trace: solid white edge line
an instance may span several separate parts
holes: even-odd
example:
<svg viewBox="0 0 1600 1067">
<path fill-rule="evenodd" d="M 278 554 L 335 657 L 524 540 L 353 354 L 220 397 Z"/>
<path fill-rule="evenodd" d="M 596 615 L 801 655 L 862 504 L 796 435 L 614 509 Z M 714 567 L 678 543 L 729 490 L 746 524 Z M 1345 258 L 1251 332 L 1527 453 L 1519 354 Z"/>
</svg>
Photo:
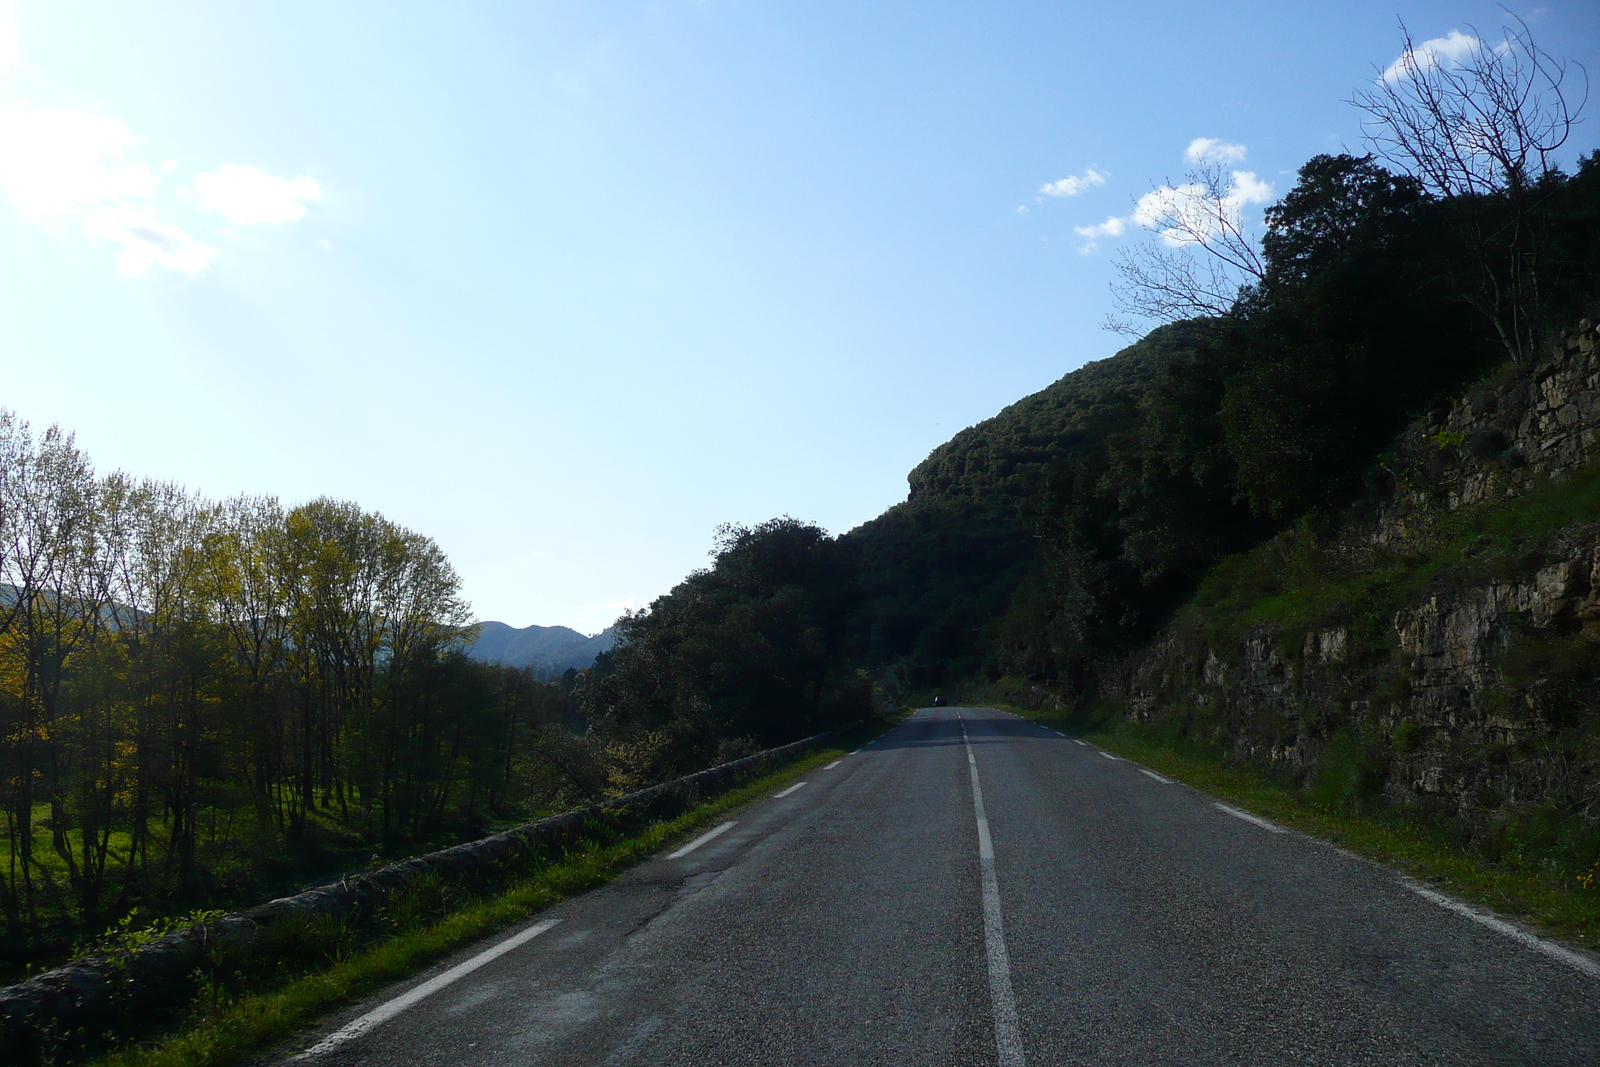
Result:
<svg viewBox="0 0 1600 1067">
<path fill-rule="evenodd" d="M 1163 784 L 1171 784 L 1171 780 L 1167 779 L 1153 771 L 1145 768 L 1138 768 L 1142 773 Z"/>
<path fill-rule="evenodd" d="M 695 838 L 677 850 L 669 854 L 666 858 L 671 859 L 679 859 L 724 833 L 736 824 L 736 820 L 729 820 Z"/>
<path fill-rule="evenodd" d="M 821 769 L 825 769 L 823 770 L 832 769 L 838 766 L 843 760 L 835 760 Z"/>
<path fill-rule="evenodd" d="M 1498 918 L 1478 911 L 1464 903 L 1428 888 L 1409 878 L 1402 877 L 1400 883 L 1418 896 L 1563 963 L 1593 978 L 1600 978 L 1600 964 L 1588 957 L 1547 941 Z"/>
<path fill-rule="evenodd" d="M 773 795 L 773 799 L 782 799 L 792 794 L 808 784 L 806 781 L 801 781 L 778 793 Z"/>
<path fill-rule="evenodd" d="M 1286 832 L 1284 828 L 1245 811 L 1220 803 L 1214 803 L 1216 808 L 1234 817 L 1257 826 L 1272 833 L 1281 834 Z"/>
<path fill-rule="evenodd" d="M 545 932 L 559 923 L 560 919 L 546 919 L 516 934 L 359 1017 L 291 1059 L 298 1061 L 313 1058 L 363 1034 L 466 975 Z"/>
</svg>

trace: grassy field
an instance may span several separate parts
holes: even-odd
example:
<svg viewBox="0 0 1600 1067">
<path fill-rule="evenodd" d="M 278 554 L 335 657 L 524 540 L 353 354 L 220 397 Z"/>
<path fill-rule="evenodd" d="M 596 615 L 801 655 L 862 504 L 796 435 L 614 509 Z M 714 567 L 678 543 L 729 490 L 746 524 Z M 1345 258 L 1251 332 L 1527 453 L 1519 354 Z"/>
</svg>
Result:
<svg viewBox="0 0 1600 1067">
<path fill-rule="evenodd" d="M 333 1010 L 366 997 L 453 952 L 524 921 L 561 900 L 601 884 L 741 806 L 770 793 L 881 733 L 887 726 L 880 724 L 841 737 L 835 745 L 808 755 L 780 770 L 709 800 L 672 819 L 651 823 L 622 836 L 601 840 L 529 862 L 486 890 L 473 893 L 433 881 L 387 906 L 380 922 L 357 927 L 327 921 L 289 934 L 305 944 L 305 951 L 268 974 L 227 973 L 208 980 L 183 1016 L 165 1030 L 109 1054 L 58 1061 L 102 1067 L 218 1067 L 251 1058 L 309 1028 Z"/>
<path fill-rule="evenodd" d="M 1600 950 L 1600 871 L 1563 873 L 1536 859 L 1523 863 L 1490 863 L 1462 848 L 1444 829 L 1391 809 L 1357 813 L 1321 802 L 1314 793 L 1266 777 L 1249 768 L 1229 765 L 1223 758 L 1200 747 L 1154 736 L 1121 721 L 1087 728 L 1080 717 L 1004 705 L 1004 709 L 1088 740 L 1111 752 L 1275 822 L 1329 842 L 1425 882 L 1446 893 L 1474 902 L 1568 942 Z"/>
</svg>

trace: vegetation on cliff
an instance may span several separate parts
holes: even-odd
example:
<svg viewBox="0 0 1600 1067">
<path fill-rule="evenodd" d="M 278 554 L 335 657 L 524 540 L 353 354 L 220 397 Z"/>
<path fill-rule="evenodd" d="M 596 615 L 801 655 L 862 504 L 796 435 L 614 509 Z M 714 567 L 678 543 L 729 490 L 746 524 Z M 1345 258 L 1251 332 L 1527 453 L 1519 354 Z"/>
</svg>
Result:
<svg viewBox="0 0 1600 1067">
<path fill-rule="evenodd" d="M 899 661 L 916 689 L 976 676 L 1020 675 L 1048 685 L 1092 686 L 1095 672 L 1150 638 L 1214 564 L 1309 516 L 1328 516 L 1388 491 L 1375 464 L 1408 421 L 1487 372 L 1504 354 L 1491 331 L 1463 305 L 1450 274 L 1459 254 L 1451 239 L 1453 214 L 1493 207 L 1442 201 L 1367 157 L 1321 156 L 1303 166 L 1296 187 L 1269 212 L 1260 283 L 1243 291 L 1229 316 L 1165 326 L 1112 358 L 1086 367 L 943 444 L 911 474 L 909 500 L 845 537 L 859 557 L 868 601 L 858 640 L 865 662 Z M 1544 209 L 1558 220 L 1559 246 L 1548 252 L 1546 303 L 1552 315 L 1576 317 L 1600 272 L 1600 158 L 1588 157 L 1571 177 L 1552 175 Z"/>
</svg>

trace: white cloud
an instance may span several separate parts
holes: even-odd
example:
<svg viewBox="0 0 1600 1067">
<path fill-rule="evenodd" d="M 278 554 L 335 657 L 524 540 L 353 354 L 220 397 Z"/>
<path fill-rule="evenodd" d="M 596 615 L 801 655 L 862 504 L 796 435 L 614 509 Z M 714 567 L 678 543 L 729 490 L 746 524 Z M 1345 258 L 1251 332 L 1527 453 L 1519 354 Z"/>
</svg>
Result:
<svg viewBox="0 0 1600 1067">
<path fill-rule="evenodd" d="M 181 228 L 158 219 L 147 202 L 154 198 L 162 182 L 145 164 L 123 158 L 138 141 L 123 121 L 109 116 L 63 108 L 35 108 L 21 101 L 0 112 L 0 186 L 24 220 L 54 229 L 62 216 L 85 211 L 84 230 L 91 239 L 119 244 L 118 271 L 127 276 L 145 275 L 156 265 L 190 274 L 203 270 L 218 250 L 194 240 Z"/>
<path fill-rule="evenodd" d="M 1236 205 L 1265 203 L 1271 199 L 1273 194 L 1273 184 L 1258 179 L 1254 172 L 1244 171 L 1235 171 L 1229 199 Z"/>
<path fill-rule="evenodd" d="M 1098 249 L 1098 239 L 1121 236 L 1126 231 L 1127 219 L 1113 216 L 1108 218 L 1101 224 L 1073 228 L 1075 232 L 1089 240 L 1081 247 L 1082 254 L 1091 254 Z"/>
<path fill-rule="evenodd" d="M 0 188 L 25 221 L 54 229 L 64 215 L 83 215 L 84 232 L 93 240 L 118 244 L 117 269 L 128 277 L 146 275 L 155 265 L 193 275 L 204 269 L 220 251 L 191 237 L 180 227 L 157 217 L 153 204 L 163 180 L 142 162 L 127 157 L 140 141 L 122 120 L 102 114 L 57 107 L 37 107 L 20 100 L 0 110 Z M 312 178 L 283 179 L 249 166 L 225 164 L 216 172 L 196 176 L 198 208 L 221 213 L 237 225 L 295 220 L 307 213 L 303 201 L 321 197 L 321 189 Z M 0 0 L 0 71 L 14 45 L 13 11 L 7 0 Z M 164 174 L 177 168 L 177 162 L 165 159 L 157 169 Z"/>
<path fill-rule="evenodd" d="M 303 217 L 308 209 L 302 201 L 318 199 L 323 195 L 319 183 L 308 177 L 289 179 L 273 176 L 253 166 L 222 163 L 217 172 L 198 174 L 194 181 L 200 210 L 217 212 L 238 225 L 290 222 Z"/>
<path fill-rule="evenodd" d="M 1075 227 L 1075 232 L 1084 237 L 1094 239 L 1105 237 L 1121 236 L 1125 231 L 1127 219 L 1119 217 L 1110 217 L 1103 223 L 1096 225 L 1084 227 Z"/>
<path fill-rule="evenodd" d="M 1415 77 L 1440 66 L 1442 62 L 1458 63 L 1480 47 L 1479 39 L 1453 28 L 1446 36 L 1425 41 L 1401 54 L 1383 72 L 1379 80 L 1386 82 L 1392 82 Z"/>
<path fill-rule="evenodd" d="M 1176 247 L 1219 235 L 1225 222 L 1239 227 L 1243 206 L 1264 203 L 1272 197 L 1273 188 L 1270 183 L 1259 180 L 1254 172 L 1234 170 L 1227 189 L 1220 198 L 1214 198 L 1204 185 L 1192 182 L 1175 187 L 1164 185 L 1145 194 L 1139 199 L 1130 220 L 1142 227 L 1158 231 L 1166 244 Z"/>
<path fill-rule="evenodd" d="M 161 182 L 144 164 L 124 161 L 123 155 L 137 140 L 120 119 L 64 108 L 33 108 L 21 101 L 0 112 L 0 185 L 25 220 L 46 225 L 55 217 L 77 209 L 152 197 Z"/>
<path fill-rule="evenodd" d="M 1075 196 L 1090 188 L 1105 185 L 1107 175 L 1090 166 L 1082 176 L 1071 175 L 1055 182 L 1045 184 L 1038 189 L 1039 194 L 1057 197 L 1070 197 Z"/>
<path fill-rule="evenodd" d="M 1187 163 L 1199 163 L 1206 162 L 1224 165 L 1240 162 L 1246 158 L 1247 150 L 1245 146 L 1226 142 L 1216 138 L 1199 137 L 1193 140 L 1185 151 L 1184 158 Z"/>
<path fill-rule="evenodd" d="M 10 0 L 0 0 L 0 75 L 7 73 L 20 56 L 20 49 L 16 21 L 15 4 Z"/>
<path fill-rule="evenodd" d="M 149 212 L 121 206 L 106 206 L 93 211 L 84 221 L 85 231 L 91 238 L 121 244 L 122 248 L 118 255 L 118 271 L 126 276 L 143 276 L 156 264 L 192 275 L 204 269 L 219 250 L 195 240 L 178 227 L 161 221 Z"/>
</svg>

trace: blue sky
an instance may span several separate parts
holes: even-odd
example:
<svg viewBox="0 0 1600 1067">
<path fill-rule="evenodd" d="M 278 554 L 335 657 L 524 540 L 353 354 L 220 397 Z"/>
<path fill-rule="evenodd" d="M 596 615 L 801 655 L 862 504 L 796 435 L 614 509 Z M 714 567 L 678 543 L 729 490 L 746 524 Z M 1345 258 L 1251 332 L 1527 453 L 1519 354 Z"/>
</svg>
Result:
<svg viewBox="0 0 1600 1067">
<path fill-rule="evenodd" d="M 1180 178 L 1195 140 L 1249 178 L 1246 219 L 1287 188 L 1310 155 L 1362 145 L 1350 94 L 1398 55 L 1400 17 L 1419 40 L 1501 25 L 1493 3 L 986 3 L 687 0 L 551 2 L 0 0 L 0 402 L 36 424 L 70 427 L 100 466 L 176 481 L 217 497 L 243 492 L 350 498 L 435 538 L 455 562 L 481 617 L 597 630 L 704 564 L 715 525 L 788 513 L 842 532 L 904 498 L 906 472 L 949 435 L 1124 343 L 1101 328 L 1116 245 L 1153 238 L 1127 219 L 1154 182 Z M 1600 8 L 1587 0 L 1523 9 L 1543 46 L 1600 73 Z M 1573 151 L 1600 147 L 1594 104 Z M 1122 234 L 1076 233 L 1118 218 Z"/>
</svg>

